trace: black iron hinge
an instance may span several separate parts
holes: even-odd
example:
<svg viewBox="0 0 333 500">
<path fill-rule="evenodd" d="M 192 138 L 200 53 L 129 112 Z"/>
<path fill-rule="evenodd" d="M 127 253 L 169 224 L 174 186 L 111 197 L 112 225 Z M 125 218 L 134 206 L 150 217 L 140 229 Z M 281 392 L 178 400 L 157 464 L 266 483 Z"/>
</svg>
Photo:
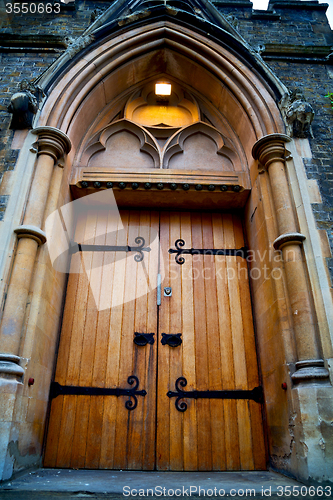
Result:
<svg viewBox="0 0 333 500">
<path fill-rule="evenodd" d="M 175 242 L 175 249 L 170 248 L 169 251 L 170 254 L 176 254 L 175 259 L 178 264 L 184 264 L 185 260 L 181 255 L 185 254 L 194 255 L 232 256 L 238 256 L 242 258 L 246 259 L 248 250 L 246 246 L 239 249 L 201 249 L 189 248 L 187 249 L 183 248 L 185 245 L 185 241 L 182 239 L 177 239 Z"/>
<path fill-rule="evenodd" d="M 186 398 L 199 399 L 203 398 L 208 399 L 247 399 L 252 400 L 258 403 L 263 403 L 263 393 L 261 385 L 251 390 L 233 390 L 199 391 L 195 390 L 191 391 L 185 391 L 180 387 L 185 387 L 187 384 L 187 380 L 183 377 L 179 377 L 175 384 L 176 392 L 168 391 L 167 395 L 169 398 L 176 397 L 175 406 L 178 411 L 183 412 L 187 410 L 187 403 L 179 400 Z"/>
<path fill-rule="evenodd" d="M 136 376 L 133 375 L 128 377 L 127 381 L 129 385 L 133 385 L 135 383 L 134 387 L 129 389 L 117 388 L 84 387 L 82 386 L 63 386 L 56 382 L 51 382 L 50 393 L 50 399 L 53 399 L 60 395 L 73 395 L 96 396 L 128 396 L 129 398 L 125 404 L 126 409 L 130 411 L 135 409 L 137 406 L 137 396 L 144 396 L 148 393 L 144 390 L 138 391 L 139 381 Z"/>
<path fill-rule="evenodd" d="M 74 254 L 78 252 L 84 252 L 88 251 L 95 252 L 108 252 L 112 251 L 117 252 L 136 252 L 139 254 L 134 256 L 134 260 L 137 262 L 141 262 L 144 257 L 143 252 L 151 252 L 151 247 L 145 247 L 145 239 L 139 236 L 135 238 L 135 242 L 139 246 L 130 246 L 126 245 L 122 246 L 100 245 L 80 244 L 82 243 L 71 242 L 70 249 L 70 253 Z"/>
</svg>

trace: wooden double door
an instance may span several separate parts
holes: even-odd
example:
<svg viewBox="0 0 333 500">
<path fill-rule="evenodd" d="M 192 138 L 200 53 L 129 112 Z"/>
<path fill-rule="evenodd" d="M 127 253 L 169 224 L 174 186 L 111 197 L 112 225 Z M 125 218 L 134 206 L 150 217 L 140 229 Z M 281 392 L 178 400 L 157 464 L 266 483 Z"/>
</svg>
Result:
<svg viewBox="0 0 333 500">
<path fill-rule="evenodd" d="M 65 393 L 53 394 L 45 450 L 44 467 L 57 467 L 148 470 L 241 470 L 266 469 L 261 404 L 251 399 L 238 399 L 202 397 L 177 398 L 176 381 L 182 376 L 188 384 L 178 382 L 178 390 L 189 391 L 247 391 L 259 386 L 258 373 L 246 260 L 240 256 L 179 254 L 185 261 L 182 265 L 176 261 L 177 254 L 169 252 L 180 238 L 185 241 L 183 249 L 238 249 L 244 246 L 241 220 L 234 214 L 183 212 L 121 211 L 122 230 L 117 232 L 106 216 L 92 212 L 77 228 L 76 241 L 96 241 L 100 244 L 104 234 L 104 245 L 129 245 L 133 251 L 126 253 L 107 251 L 86 252 L 82 264 L 85 272 L 70 274 L 56 369 L 55 382 L 64 387 L 78 387 L 132 389 L 135 396 Z M 139 235 L 151 244 L 151 251 L 142 251 L 143 259 L 133 249 Z M 157 282 L 162 275 L 160 306 Z M 155 334 L 146 337 L 137 334 Z"/>
</svg>

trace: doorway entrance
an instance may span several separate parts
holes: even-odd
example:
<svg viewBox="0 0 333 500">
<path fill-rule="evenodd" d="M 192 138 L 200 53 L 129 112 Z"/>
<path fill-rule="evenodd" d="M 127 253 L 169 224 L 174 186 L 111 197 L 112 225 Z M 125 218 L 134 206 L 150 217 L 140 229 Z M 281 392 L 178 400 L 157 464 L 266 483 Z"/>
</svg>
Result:
<svg viewBox="0 0 333 500">
<path fill-rule="evenodd" d="M 120 212 L 122 231 L 111 230 L 108 220 L 91 212 L 84 222 L 77 226 L 76 241 L 100 243 L 102 234 L 109 251 L 92 251 L 87 247 L 82 264 L 85 272 L 69 274 L 69 278 L 51 407 L 44 462 L 45 467 L 194 471 L 199 470 L 266 470 L 266 462 L 258 371 L 242 225 L 240 217 L 232 213 L 164 212 L 141 210 L 125 210 Z M 145 247 L 141 239 L 152 244 Z"/>
</svg>

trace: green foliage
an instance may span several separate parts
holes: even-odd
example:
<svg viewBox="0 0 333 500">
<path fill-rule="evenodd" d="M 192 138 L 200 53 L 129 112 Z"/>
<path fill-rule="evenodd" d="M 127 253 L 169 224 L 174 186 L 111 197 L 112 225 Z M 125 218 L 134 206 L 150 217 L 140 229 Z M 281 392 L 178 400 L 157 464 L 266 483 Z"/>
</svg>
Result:
<svg viewBox="0 0 333 500">
<path fill-rule="evenodd" d="M 327 92 L 329 93 L 324 96 L 327 97 L 330 99 L 331 106 L 333 110 L 333 92 Z"/>
</svg>

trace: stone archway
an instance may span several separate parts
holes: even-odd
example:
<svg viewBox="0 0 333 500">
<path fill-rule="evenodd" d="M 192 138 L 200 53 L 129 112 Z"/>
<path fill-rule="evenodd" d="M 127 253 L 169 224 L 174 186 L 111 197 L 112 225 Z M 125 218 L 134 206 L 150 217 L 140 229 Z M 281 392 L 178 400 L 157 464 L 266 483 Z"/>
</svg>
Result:
<svg viewBox="0 0 333 500">
<path fill-rule="evenodd" d="M 285 171 L 287 137 L 283 135 L 284 127 L 270 86 L 259 73 L 249 68 L 228 49 L 214 42 L 207 42 L 204 36 L 188 28 L 180 29 L 170 21 L 160 21 L 146 26 L 141 26 L 106 41 L 90 51 L 67 71 L 66 75 L 49 83 L 49 94 L 36 124 L 39 170 L 43 172 L 43 182 L 36 175 L 32 187 L 39 193 L 37 202 L 30 197 L 28 208 L 35 217 L 18 228 L 21 247 L 34 245 L 34 255 L 37 251 L 37 244 L 43 244 L 42 219 L 58 206 L 71 201 L 70 184 L 75 156 L 88 129 L 91 134 L 97 131 L 102 119 L 111 108 L 117 115 L 130 95 L 141 83 L 166 74 L 173 78 L 199 100 L 207 117 L 215 117 L 215 127 L 227 130 L 237 146 L 237 151 L 251 180 L 251 192 L 245 206 L 245 226 L 250 248 L 257 256 L 250 264 L 250 270 L 258 269 L 260 276 L 252 279 L 253 302 L 265 397 L 269 447 L 272 463 L 284 470 L 301 474 L 292 461 L 298 452 L 292 449 L 294 437 L 289 434 L 289 415 L 300 403 L 299 416 L 308 411 L 307 403 L 301 402 L 302 386 L 287 384 L 289 401 L 285 392 L 281 392 L 281 383 L 290 379 L 290 371 L 295 364 L 297 369 L 293 379 L 294 384 L 328 380 L 328 373 L 323 366 L 320 343 L 317 336 L 311 295 L 300 246 L 304 238 L 298 229 Z M 19 366 L 20 358 L 35 359 L 30 347 L 42 336 L 45 346 L 49 341 L 51 356 L 55 348 L 64 282 L 50 266 L 45 246 L 38 253 L 37 272 L 33 282 L 33 310 L 46 309 L 52 302 L 53 326 L 48 334 L 47 314 L 37 317 L 30 314 L 25 338 L 20 344 L 20 335 L 25 316 L 25 305 L 34 268 L 35 259 L 30 250 L 25 276 L 19 271 L 19 261 L 14 269 L 2 325 L 2 334 L 11 336 L 3 358 L 10 373 L 20 378 L 22 370 Z M 14 327 L 12 322 L 15 286 L 22 290 L 20 312 L 17 316 Z M 41 278 L 45 287 L 53 292 L 46 298 L 35 292 L 41 284 Z M 47 387 L 53 370 L 47 369 L 42 399 L 47 400 Z M 295 291 L 292 274 L 302 275 L 302 288 Z M 287 260 L 288 244 L 296 259 Z M 273 258 L 280 256 L 278 248 L 283 250 L 285 262 Z M 304 334 L 308 340 L 306 350 L 302 350 Z M 272 273 L 277 268 L 280 279 L 275 279 Z M 34 360 L 29 367 L 30 372 L 36 365 Z M 291 457 L 285 462 L 281 462 L 283 456 Z M 44 176 L 46 163 L 48 175 Z M 288 269 L 287 280 L 284 268 Z"/>
</svg>

